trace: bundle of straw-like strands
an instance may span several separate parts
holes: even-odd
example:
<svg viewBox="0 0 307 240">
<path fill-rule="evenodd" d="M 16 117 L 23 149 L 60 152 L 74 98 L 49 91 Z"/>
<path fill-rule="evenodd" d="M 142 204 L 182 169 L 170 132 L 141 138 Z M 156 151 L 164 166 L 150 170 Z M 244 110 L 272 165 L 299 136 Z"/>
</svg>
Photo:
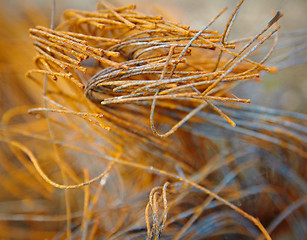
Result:
<svg viewBox="0 0 307 240">
<path fill-rule="evenodd" d="M 159 17 L 148 16 L 134 11 L 135 5 L 116 9 L 103 5 L 104 9 L 94 13 L 69 10 L 64 13 L 64 20 L 56 30 L 39 27 L 30 30 L 31 38 L 35 40 L 36 49 L 39 54 L 35 59 L 36 64 L 42 70 L 31 70 L 28 75 L 37 72 L 51 75 L 55 78 L 59 76 L 69 78 L 78 86 L 85 89 L 85 96 L 94 101 L 100 101 L 102 105 L 118 103 L 145 102 L 152 102 L 151 121 L 154 132 L 161 136 L 166 136 L 172 133 L 189 118 L 208 105 L 215 111 L 223 117 L 233 126 L 236 124 L 211 102 L 249 102 L 249 99 L 240 99 L 230 94 L 230 89 L 241 81 L 259 78 L 260 70 L 275 71 L 263 65 L 272 50 L 259 63 L 246 58 L 252 53 L 277 31 L 278 26 L 263 38 L 263 34 L 280 18 L 281 14 L 277 13 L 264 29 L 237 50 L 232 51 L 239 43 L 226 43 L 227 36 L 240 6 L 242 1 L 234 11 L 226 26 L 223 34 L 219 34 L 215 31 L 207 30 L 226 9 L 223 9 L 202 31 L 192 31 L 187 27 L 166 21 Z M 203 104 L 191 111 L 187 117 L 165 134 L 160 134 L 154 129 L 153 116 L 156 105 L 165 108 L 175 109 L 179 105 L 186 105 L 195 106 Z M 81 72 L 99 69 L 102 64 L 105 68 L 93 75 L 89 81 L 77 75 Z M 94 59 L 98 62 L 92 62 L 81 64 L 83 60 L 88 58 Z M 223 53 L 227 53 L 228 57 L 222 57 Z M 215 49 L 214 53 L 209 53 Z"/>
<path fill-rule="evenodd" d="M 57 218 L 67 222 L 66 232 L 54 224 L 49 225 L 50 235 L 55 239 L 73 238 L 92 239 L 191 239 L 253 238 L 261 233 L 269 240 L 271 233 L 291 210 L 298 208 L 306 202 L 306 179 L 304 175 L 306 155 L 306 116 L 253 106 L 246 106 L 238 103 L 248 103 L 250 100 L 237 98 L 230 90 L 242 81 L 258 79 L 260 71 L 275 72 L 276 68 L 270 68 L 264 65 L 277 43 L 276 31 L 280 28 L 275 24 L 282 15 L 278 12 L 264 28 L 254 36 L 245 40 L 228 42 L 227 37 L 241 6 L 244 1 L 240 1 L 228 21 L 222 34 L 209 28 L 226 9 L 224 9 L 201 31 L 190 30 L 189 27 L 167 21 L 159 16 L 148 16 L 136 11 L 133 5 L 114 9 L 102 3 L 96 12 L 67 10 L 60 25 L 54 29 L 40 26 L 29 30 L 37 55 L 33 60 L 38 68 L 26 74 L 43 88 L 44 107 L 32 108 L 28 111 L 37 116 L 37 120 L 26 120 L 27 124 L 16 129 L 14 125 L 5 128 L 1 141 L 10 146 L 13 155 L 20 160 L 40 183 L 39 187 L 32 188 L 46 201 L 57 202 L 52 196 L 50 186 L 43 181 L 64 190 L 66 215 Z M 302 236 L 294 230 L 295 225 L 301 232 L 306 211 L 303 209 L 288 219 L 291 236 Z M 268 39 L 275 34 L 275 39 L 271 48 L 263 59 L 257 62 L 248 58 Z M 9 125 L 13 117 L 24 112 L 19 109 L 4 114 L 3 126 Z M 38 212 L 36 217 L 22 217 L 24 224 L 44 218 L 44 214 Z M 295 159 L 296 163 L 291 169 L 287 169 L 288 159 Z M 70 189 L 84 189 L 84 200 L 80 203 L 81 190 L 70 191 Z M 45 75 L 44 81 L 36 79 L 36 73 Z M 284 176 L 288 176 L 288 184 L 280 185 Z M 36 169 L 26 163 L 29 158 Z M 32 139 L 24 144 L 22 138 Z M 298 190 L 290 192 L 294 185 Z M 258 196 L 253 203 L 252 195 Z"/>
</svg>

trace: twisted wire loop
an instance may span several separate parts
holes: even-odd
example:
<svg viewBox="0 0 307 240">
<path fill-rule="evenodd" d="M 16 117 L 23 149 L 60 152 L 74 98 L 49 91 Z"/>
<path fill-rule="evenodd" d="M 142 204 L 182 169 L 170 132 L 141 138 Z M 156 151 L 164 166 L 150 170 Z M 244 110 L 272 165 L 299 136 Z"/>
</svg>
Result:
<svg viewBox="0 0 307 240">
<path fill-rule="evenodd" d="M 149 200 L 145 209 L 145 214 L 147 230 L 147 239 L 160 239 L 160 237 L 165 226 L 166 220 L 167 220 L 168 206 L 167 196 L 166 192 L 168 185 L 169 187 L 169 182 L 167 182 L 162 186 L 164 187 L 156 187 L 152 189 L 149 196 Z M 152 228 L 150 225 L 150 214 L 152 218 Z M 161 204 L 163 209 L 164 210 L 160 211 L 159 212 Z"/>
<path fill-rule="evenodd" d="M 227 121 L 231 126 L 236 125 L 217 105 L 223 102 L 233 102 L 248 103 L 250 99 L 241 99 L 231 94 L 230 89 L 243 81 L 260 78 L 260 71 L 273 71 L 277 69 L 267 67 L 263 64 L 266 59 L 256 62 L 247 58 L 278 30 L 278 26 L 264 37 L 264 33 L 281 17 L 280 12 L 256 35 L 246 44 L 227 42 L 227 37 L 243 1 L 241 1 L 227 23 L 223 34 L 208 29 L 226 9 L 221 10 L 201 31 L 190 30 L 189 26 L 181 25 L 165 20 L 159 16 L 148 16 L 136 11 L 134 5 L 114 9 L 102 4 L 97 12 L 89 12 L 77 10 L 67 10 L 63 15 L 64 21 L 54 30 L 39 26 L 30 30 L 30 36 L 33 40 L 38 55 L 34 60 L 39 69 L 30 71 L 26 74 L 33 79 L 33 73 L 49 74 L 55 80 L 59 77 L 68 79 L 84 90 L 85 97 L 104 106 L 117 104 L 131 103 L 151 106 L 150 120 L 153 133 L 161 137 L 169 136 L 194 115 L 208 106 Z M 189 106 L 190 112 L 170 128 L 166 133 L 160 133 L 156 130 L 153 118 L 154 112 L 163 109 L 171 109 L 176 112 L 179 106 Z"/>
</svg>

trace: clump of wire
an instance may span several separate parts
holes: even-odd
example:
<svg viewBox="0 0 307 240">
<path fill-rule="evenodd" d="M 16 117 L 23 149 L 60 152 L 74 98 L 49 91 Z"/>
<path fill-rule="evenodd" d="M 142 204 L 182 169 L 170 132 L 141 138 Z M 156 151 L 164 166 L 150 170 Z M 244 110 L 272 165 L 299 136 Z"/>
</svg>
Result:
<svg viewBox="0 0 307 240">
<path fill-rule="evenodd" d="M 29 71 L 27 75 L 31 77 L 33 73 L 48 74 L 55 79 L 60 76 L 69 79 L 84 90 L 86 97 L 95 102 L 99 102 L 102 106 L 127 103 L 151 104 L 150 119 L 152 129 L 155 134 L 162 137 L 169 136 L 193 116 L 203 109 L 209 107 L 221 116 L 234 127 L 236 123 L 228 117 L 217 105 L 222 102 L 234 102 L 249 103 L 250 99 L 241 99 L 231 93 L 230 89 L 243 81 L 260 78 L 259 72 L 263 70 L 269 72 L 277 69 L 264 66 L 264 62 L 272 52 L 272 48 L 261 61 L 255 62 L 249 58 L 263 43 L 277 32 L 280 26 L 276 26 L 269 33 L 264 35 L 278 20 L 283 15 L 278 12 L 272 19 L 261 31 L 251 38 L 240 41 L 227 42 L 227 37 L 243 1 L 241 1 L 231 15 L 222 34 L 208 29 L 226 9 L 226 7 L 200 31 L 190 30 L 188 26 L 176 24 L 165 20 L 159 16 L 148 16 L 136 11 L 134 5 L 114 9 L 102 3 L 97 12 L 90 12 L 75 10 L 69 10 L 64 13 L 64 21 L 54 30 L 43 27 L 30 28 L 30 37 L 35 40 L 34 44 L 38 55 L 34 60 L 39 69 Z M 182 106 L 192 106 L 191 111 L 164 133 L 159 133 L 155 126 L 154 119 L 154 113 L 157 107 L 175 109 Z M 88 78 L 80 77 L 80 73 L 85 73 Z"/>
<path fill-rule="evenodd" d="M 279 11 L 255 36 L 239 41 L 226 41 L 243 0 L 241 0 L 226 24 L 224 31 L 220 35 L 217 31 L 209 30 L 211 26 L 226 9 L 217 14 L 201 31 L 190 30 L 188 26 L 172 23 L 159 16 L 148 16 L 136 11 L 134 5 L 118 8 L 112 8 L 104 4 L 95 12 L 69 10 L 64 13 L 64 20 L 55 30 L 43 27 L 30 28 L 30 36 L 33 40 L 37 54 L 34 61 L 38 68 L 27 73 L 28 76 L 34 79 L 33 74 L 37 73 L 47 75 L 53 80 L 60 78 L 67 79 L 81 89 L 86 97 L 104 110 L 105 114 L 73 113 L 84 118 L 103 116 L 118 125 L 155 142 L 160 150 L 166 145 L 149 135 L 145 128 L 138 126 L 134 113 L 149 113 L 150 125 L 153 133 L 161 137 L 169 136 L 191 118 L 208 107 L 222 117 L 232 126 L 237 125 L 225 112 L 230 112 L 223 103 L 247 103 L 251 100 L 236 97 L 230 90 L 242 81 L 260 78 L 260 71 L 274 72 L 277 68 L 269 68 L 263 64 L 271 54 L 276 43 L 279 26 L 275 24 L 282 15 Z M 75 185 L 61 185 L 54 182 L 43 172 L 34 158 L 33 162 L 42 177 L 53 186 L 64 189 L 78 188 L 89 184 L 108 175 L 113 165 L 118 164 L 137 168 L 181 182 L 197 189 L 231 208 L 255 224 L 268 240 L 270 236 L 258 220 L 206 188 L 194 182 L 163 170 L 120 159 L 112 160 L 105 171 L 97 177 Z M 153 189 L 145 212 L 148 238 L 159 237 L 165 225 L 168 211 L 167 189 L 168 182 L 161 187 Z M 176 112 L 172 114 L 167 114 L 167 118 L 180 119 L 170 129 L 163 133 L 157 130 L 154 119 L 165 118 L 164 110 Z M 255 61 L 249 58 L 266 41 L 275 35 L 272 47 L 260 61 Z M 68 110 L 32 109 L 32 113 L 40 111 L 70 113 Z M 159 204 L 163 206 L 163 212 L 159 211 Z M 213 116 L 204 114 L 204 118 Z M 115 110 L 120 117 L 115 117 Z M 141 107 L 136 110 L 133 106 Z M 62 105 L 53 103 L 58 107 Z"/>
</svg>

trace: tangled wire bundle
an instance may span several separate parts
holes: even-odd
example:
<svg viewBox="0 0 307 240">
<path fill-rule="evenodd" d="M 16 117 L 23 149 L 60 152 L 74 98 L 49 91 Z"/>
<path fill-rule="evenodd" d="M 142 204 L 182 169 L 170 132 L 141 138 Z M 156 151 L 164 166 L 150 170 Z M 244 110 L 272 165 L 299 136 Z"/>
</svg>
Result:
<svg viewBox="0 0 307 240">
<path fill-rule="evenodd" d="M 64 12 L 62 21 L 55 29 L 39 26 L 29 30 L 37 55 L 33 60 L 37 67 L 26 74 L 43 88 L 44 108 L 15 109 L 4 114 L 2 121 L 4 128 L 0 141 L 10 146 L 12 153 L 35 178 L 26 183 L 47 202 L 46 206 L 63 206 L 49 195 L 52 190 L 49 184 L 61 189 L 74 189 L 84 187 L 84 200 L 80 208 L 80 190 L 64 191 L 66 214 L 53 217 L 53 209 L 45 207 L 43 216 L 39 211 L 35 217 L 22 216 L 25 224 L 45 217 L 54 221 L 66 221 L 66 238 L 100 239 L 165 239 L 190 239 L 236 237 L 254 238 L 260 233 L 270 240 L 270 235 L 289 214 L 307 201 L 305 170 L 307 128 L 303 126 L 307 121 L 304 115 L 242 104 L 250 101 L 236 97 L 230 90 L 241 82 L 260 79 L 260 71 L 275 72 L 277 68 L 264 66 L 277 42 L 278 21 L 282 14 L 278 12 L 255 36 L 236 41 L 228 41 L 228 36 L 244 0 L 241 0 L 232 13 L 222 33 L 210 29 L 226 7 L 200 31 L 192 30 L 187 26 L 168 21 L 159 16 L 148 16 L 136 11 L 134 5 L 114 9 L 101 2 L 95 12 L 68 10 Z M 12 117 L 29 113 L 36 113 L 36 118 L 16 129 L 11 122 Z M 65 230 L 56 223 L 49 223 L 46 237 L 65 238 Z M 300 217 L 307 212 L 302 210 L 288 220 L 289 228 L 304 229 Z M 271 46 L 258 62 L 251 57 L 258 53 L 263 43 L 274 36 Z M 290 168 L 285 167 L 291 157 L 295 163 Z M 22 144 L 22 138 L 31 139 L 31 144 Z M 44 74 L 44 81 L 37 80 L 36 74 Z M 257 202 L 249 201 L 249 196 L 257 196 Z M 29 166 L 29 158 L 35 166 Z M 40 113 L 47 118 L 41 120 Z M 12 179 L 18 180 L 19 174 Z"/>
<path fill-rule="evenodd" d="M 239 99 L 229 91 L 240 82 L 259 78 L 259 72 L 263 70 L 270 72 L 276 70 L 262 65 L 271 53 L 272 48 L 268 53 L 259 63 L 251 60 L 247 57 L 254 52 L 269 38 L 277 32 L 278 26 L 266 36 L 262 36 L 282 15 L 278 12 L 263 30 L 252 38 L 237 42 L 227 42 L 227 37 L 241 5 L 242 0 L 232 14 L 222 34 L 208 29 L 226 9 L 222 10 L 205 28 L 200 31 L 189 30 L 189 26 L 184 26 L 169 22 L 160 17 L 147 16 L 135 11 L 134 5 L 116 9 L 111 8 L 103 4 L 97 12 L 89 12 L 69 10 L 64 13 L 64 21 L 54 30 L 43 27 L 39 27 L 30 30 L 31 38 L 35 40 L 36 49 L 39 55 L 34 59 L 40 70 L 33 70 L 28 72 L 28 76 L 36 72 L 48 74 L 54 77 L 60 76 L 70 79 L 78 86 L 85 89 L 86 98 L 104 105 L 135 102 L 145 105 L 151 104 L 151 125 L 153 132 L 162 137 L 170 135 L 191 117 L 208 105 L 235 127 L 234 122 L 212 102 L 239 102 L 248 103 L 250 99 Z M 182 105 L 192 108 L 189 113 L 168 131 L 161 134 L 156 130 L 153 118 L 155 106 L 170 109 L 179 109 Z M 96 60 L 92 61 L 87 58 Z"/>
</svg>

